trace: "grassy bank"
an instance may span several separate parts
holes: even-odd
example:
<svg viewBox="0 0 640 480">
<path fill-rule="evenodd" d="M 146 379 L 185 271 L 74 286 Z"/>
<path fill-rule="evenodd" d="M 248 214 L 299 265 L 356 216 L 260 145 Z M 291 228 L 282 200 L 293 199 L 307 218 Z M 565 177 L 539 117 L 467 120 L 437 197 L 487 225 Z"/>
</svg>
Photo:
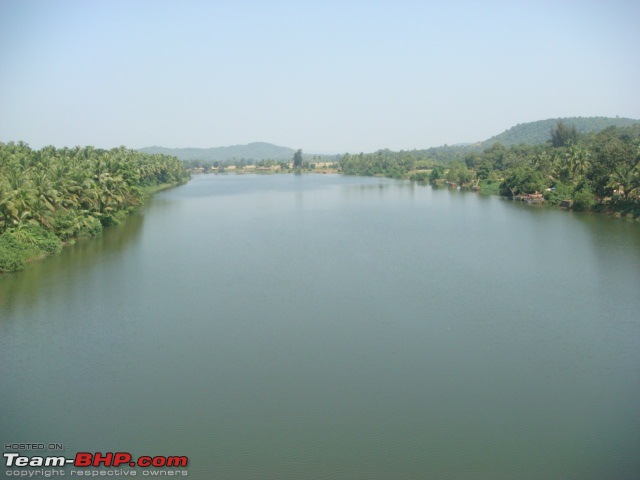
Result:
<svg viewBox="0 0 640 480">
<path fill-rule="evenodd" d="M 54 234 L 38 225 L 26 225 L 21 228 L 9 230 L 0 235 L 0 273 L 8 273 L 18 271 L 23 269 L 26 263 L 42 259 L 48 255 L 59 252 L 62 248 L 63 242 Z"/>
</svg>

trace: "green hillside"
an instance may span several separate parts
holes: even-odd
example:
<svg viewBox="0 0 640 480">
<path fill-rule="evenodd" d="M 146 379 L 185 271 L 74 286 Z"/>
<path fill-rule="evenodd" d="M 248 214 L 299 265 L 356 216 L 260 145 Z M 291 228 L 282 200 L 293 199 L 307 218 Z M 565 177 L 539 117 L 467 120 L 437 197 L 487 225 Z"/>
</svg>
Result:
<svg viewBox="0 0 640 480">
<path fill-rule="evenodd" d="M 564 118 L 557 118 L 519 124 L 509 129 L 504 132 L 476 145 L 483 149 L 488 147 L 496 143 L 501 143 L 506 146 L 517 145 L 523 143 L 529 145 L 541 144 L 547 142 L 550 138 L 550 132 L 556 125 L 558 121 L 562 121 L 567 127 L 575 126 L 578 133 L 588 133 L 601 131 L 611 126 L 622 127 L 630 126 L 640 122 L 640 120 L 625 118 L 597 117 L 566 117 Z"/>
<path fill-rule="evenodd" d="M 640 124 L 640 120 L 625 118 L 597 117 L 566 117 L 564 118 L 557 118 L 519 124 L 487 140 L 469 144 L 445 145 L 426 149 L 414 150 L 404 153 L 410 153 L 414 158 L 447 163 L 454 160 L 459 159 L 468 154 L 482 151 L 498 143 L 508 147 L 522 144 L 529 145 L 539 145 L 550 141 L 552 131 L 556 126 L 558 121 L 562 121 L 566 127 L 570 128 L 574 126 L 579 134 L 595 133 L 612 126 L 621 127 L 626 127 L 636 124 Z M 388 156 L 390 152 L 396 155 L 403 152 L 394 153 L 387 150 L 381 150 L 381 152 Z"/>
<path fill-rule="evenodd" d="M 256 161 L 269 159 L 278 160 L 290 160 L 295 152 L 295 150 L 291 148 L 279 146 L 263 142 L 256 142 L 245 145 L 239 145 L 223 147 L 203 148 L 168 148 L 156 146 L 142 148 L 138 151 L 150 154 L 162 154 L 176 157 L 181 160 L 191 161 L 216 162 L 214 161 L 224 162 L 232 160 L 254 160 Z"/>
<path fill-rule="evenodd" d="M 391 152 L 387 149 L 376 152 L 377 157 L 391 157 L 401 154 L 408 155 L 413 158 L 447 163 L 469 153 L 483 151 L 498 142 L 507 147 L 521 144 L 532 145 L 542 144 L 550 140 L 551 133 L 558 121 L 562 121 L 569 128 L 575 126 L 577 132 L 581 134 L 601 131 L 611 126 L 625 127 L 640 123 L 640 120 L 625 118 L 597 117 L 566 117 L 549 119 L 519 124 L 487 140 L 470 144 L 448 145 L 404 152 Z M 257 162 L 262 160 L 291 161 L 295 149 L 262 142 L 255 142 L 244 145 L 208 148 L 170 148 L 155 146 L 138 149 L 140 152 L 151 154 L 162 154 L 176 157 L 181 160 L 189 162 L 201 162 L 209 165 L 215 162 L 253 161 Z M 322 155 L 323 161 L 335 161 L 337 156 Z M 310 159 L 312 154 L 304 154 L 305 158 Z"/>
</svg>

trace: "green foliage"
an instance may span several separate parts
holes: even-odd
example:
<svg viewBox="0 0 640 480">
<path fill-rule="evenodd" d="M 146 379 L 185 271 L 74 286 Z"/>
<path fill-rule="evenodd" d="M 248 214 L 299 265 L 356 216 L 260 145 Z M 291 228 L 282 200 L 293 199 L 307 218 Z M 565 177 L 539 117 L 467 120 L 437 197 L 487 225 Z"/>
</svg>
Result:
<svg viewBox="0 0 640 480">
<path fill-rule="evenodd" d="M 389 150 L 380 150 L 374 153 L 368 154 L 361 153 L 357 155 L 346 154 L 340 157 L 338 163 L 339 169 L 345 174 L 352 175 L 375 176 L 383 176 L 395 178 L 406 178 L 410 176 L 410 171 L 414 170 L 429 170 L 441 164 L 433 159 L 428 150 L 418 150 L 394 152 Z M 419 174 L 417 178 L 423 178 Z"/>
<path fill-rule="evenodd" d="M 528 166 L 519 166 L 519 167 L 509 170 L 503 181 L 500 185 L 500 194 L 507 196 L 511 196 L 521 194 L 530 194 L 543 191 L 547 187 L 541 173 Z"/>
<path fill-rule="evenodd" d="M 553 147 L 562 147 L 570 145 L 576 143 L 578 136 L 575 126 L 573 126 L 570 128 L 566 126 L 562 121 L 558 121 L 554 129 L 552 129 L 550 133 L 551 137 L 551 143 Z"/>
<path fill-rule="evenodd" d="M 53 233 L 36 224 L 27 224 L 5 231 L 0 237 L 0 273 L 8 273 L 20 270 L 24 267 L 25 263 L 30 260 L 42 257 L 46 255 L 59 252 L 62 247 L 62 242 Z"/>
<path fill-rule="evenodd" d="M 429 176 L 429 180 L 434 182 L 440 179 L 444 178 L 445 172 L 445 167 L 442 165 L 436 165 L 432 170 Z"/>
<path fill-rule="evenodd" d="M 584 187 L 576 192 L 573 197 L 573 209 L 577 211 L 588 211 L 592 209 L 596 204 L 595 194 L 586 187 Z"/>
<path fill-rule="evenodd" d="M 495 143 L 483 152 L 479 161 L 488 169 L 499 170 L 503 170 L 509 166 L 511 162 L 512 152 L 500 143 Z"/>
<path fill-rule="evenodd" d="M 500 181 L 492 178 L 488 178 L 480 181 L 479 185 L 481 193 L 492 195 L 498 195 L 500 192 Z"/>
<path fill-rule="evenodd" d="M 430 173 L 432 172 L 426 171 L 417 171 L 419 172 L 415 172 L 410 175 L 409 179 L 413 181 L 426 182 L 430 179 Z"/>
<path fill-rule="evenodd" d="M 385 151 L 379 151 L 373 154 L 369 154 L 349 155 L 348 153 L 342 156 L 339 161 L 339 167 L 344 174 L 351 175 L 374 176 L 384 176 L 394 178 L 403 178 L 407 176 L 409 170 L 413 165 L 413 159 L 402 152 L 396 153 Z"/>
<path fill-rule="evenodd" d="M 303 150 L 299 149 L 294 153 L 293 158 L 293 164 L 294 168 L 301 168 L 303 162 L 302 151 Z"/>
<path fill-rule="evenodd" d="M 475 177 L 474 172 L 467 167 L 464 163 L 460 162 L 453 162 L 450 166 L 446 176 L 447 181 L 455 183 L 459 185 L 463 185 L 468 183 Z"/>
<path fill-rule="evenodd" d="M 499 178 L 500 194 L 509 196 L 542 192 L 548 204 L 559 204 L 563 201 L 573 200 L 573 208 L 579 210 L 610 211 L 637 217 L 640 212 L 640 123 L 626 128 L 611 127 L 595 133 L 589 133 L 576 136 L 573 129 L 558 125 L 556 147 L 549 143 L 545 145 L 516 145 L 508 148 L 500 144 L 495 144 L 478 154 L 466 154 L 464 163 L 479 178 L 481 191 L 495 191 L 495 185 Z M 457 170 L 453 169 L 447 178 L 453 178 Z"/>
<path fill-rule="evenodd" d="M 437 163 L 433 161 L 425 159 L 419 159 L 421 160 L 416 160 L 415 159 L 413 168 L 417 170 L 431 170 Z"/>
<path fill-rule="evenodd" d="M 549 204 L 559 204 L 563 201 L 573 200 L 573 208 L 585 210 L 606 210 L 638 216 L 640 212 L 640 123 L 627 119 L 598 118 L 563 119 L 572 126 L 566 127 L 563 121 L 552 120 L 526 124 L 540 134 L 535 145 L 525 142 L 511 143 L 515 137 L 504 143 L 494 142 L 481 152 L 475 150 L 476 146 L 446 147 L 451 156 L 442 155 L 440 162 L 433 159 L 437 149 L 394 152 L 387 150 L 381 150 L 372 154 L 345 155 L 340 158 L 340 168 L 344 174 L 363 175 L 375 175 L 422 180 L 426 178 L 426 170 L 409 174 L 411 168 L 422 169 L 429 166 L 431 170 L 427 178 L 434 183 L 444 178 L 457 184 L 478 186 L 484 193 L 499 193 L 507 196 L 542 193 Z M 618 123 L 631 126 L 603 128 Z M 555 124 L 551 142 L 548 134 Z"/>
<path fill-rule="evenodd" d="M 99 220 L 92 216 L 87 216 L 73 209 L 60 209 L 55 212 L 53 226 L 55 234 L 63 241 L 67 241 L 75 237 L 84 236 L 94 236 L 101 232 L 102 226 Z"/>
<path fill-rule="evenodd" d="M 100 220 L 94 217 L 88 217 L 78 232 L 77 237 L 90 237 L 99 235 L 102 231 L 103 228 Z"/>
<path fill-rule="evenodd" d="M 552 205 L 559 205 L 563 201 L 571 200 L 573 197 L 574 188 L 572 185 L 563 183 L 558 181 L 549 191 L 545 191 L 544 194 L 545 201 Z"/>
<path fill-rule="evenodd" d="M 23 269 L 27 258 L 37 252 L 30 250 L 9 232 L 5 232 L 0 237 L 0 273 L 8 273 L 17 271 Z"/>
<path fill-rule="evenodd" d="M 25 245 L 31 246 L 48 254 L 56 253 L 60 251 L 62 247 L 62 242 L 51 230 L 45 230 L 42 226 L 35 224 L 27 224 L 15 230 L 12 234 L 15 238 Z"/>
<path fill-rule="evenodd" d="M 614 191 L 624 187 L 629 179 L 622 178 L 635 168 L 640 158 L 640 125 L 629 129 L 620 129 L 610 128 L 596 134 L 589 139 L 589 147 L 591 151 L 591 166 L 585 173 L 586 178 L 590 181 L 596 194 L 602 197 L 613 195 Z M 616 180 L 620 184 L 615 186 Z"/>
<path fill-rule="evenodd" d="M 141 203 L 144 192 L 160 185 L 181 183 L 187 179 L 188 175 L 180 161 L 173 157 L 145 154 L 121 147 L 109 150 L 101 150 L 90 147 L 81 147 L 57 149 L 51 146 L 35 151 L 23 142 L 0 144 L 0 233 L 4 239 L 3 255 L 4 271 L 11 271 L 30 258 L 59 251 L 62 241 L 68 241 L 79 235 L 95 235 L 101 231 L 102 225 L 113 225 L 121 221 L 127 212 Z"/>
<path fill-rule="evenodd" d="M 564 117 L 566 118 L 549 119 L 519 124 L 481 143 L 481 148 L 486 148 L 495 143 L 501 143 L 507 147 L 522 144 L 532 145 L 543 144 L 549 141 L 549 132 L 556 126 L 559 121 L 565 124 L 575 127 L 578 134 L 584 134 L 598 132 L 610 127 L 629 127 L 640 122 L 637 120 L 626 118 L 596 117 Z"/>
</svg>

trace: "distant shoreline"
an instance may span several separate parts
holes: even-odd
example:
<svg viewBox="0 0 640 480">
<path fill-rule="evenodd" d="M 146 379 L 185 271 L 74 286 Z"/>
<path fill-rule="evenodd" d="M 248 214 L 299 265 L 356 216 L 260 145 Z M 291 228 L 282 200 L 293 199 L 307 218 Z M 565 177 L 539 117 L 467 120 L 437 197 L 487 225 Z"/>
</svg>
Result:
<svg viewBox="0 0 640 480">
<path fill-rule="evenodd" d="M 475 187 L 471 185 L 459 185 L 440 179 L 434 181 L 412 178 L 412 174 L 419 173 L 415 171 L 401 180 L 408 180 L 423 185 L 429 185 L 433 187 L 453 189 L 465 192 L 496 196 L 509 200 L 549 208 L 558 208 L 562 210 L 575 211 L 572 207 L 572 202 L 562 202 L 555 204 L 544 201 L 543 194 L 539 193 L 537 197 L 532 194 L 517 195 L 512 197 L 500 194 L 496 189 L 496 184 L 489 185 L 481 183 Z M 239 169 L 235 168 L 230 170 L 207 172 L 189 172 L 195 175 L 248 175 L 252 174 L 259 175 L 296 174 L 295 169 L 265 171 L 257 169 Z M 634 221 L 640 223 L 640 215 L 624 214 L 610 208 L 608 202 L 597 204 L 595 208 L 578 212 L 583 213 L 589 213 L 602 214 L 624 220 Z M 318 170 L 301 170 L 300 174 L 329 174 L 349 176 L 360 176 L 346 174 L 336 169 L 322 169 Z M 365 178 L 377 177 L 382 178 L 395 178 L 389 176 L 381 175 L 361 176 Z M 422 171 L 427 174 L 431 171 Z"/>
</svg>

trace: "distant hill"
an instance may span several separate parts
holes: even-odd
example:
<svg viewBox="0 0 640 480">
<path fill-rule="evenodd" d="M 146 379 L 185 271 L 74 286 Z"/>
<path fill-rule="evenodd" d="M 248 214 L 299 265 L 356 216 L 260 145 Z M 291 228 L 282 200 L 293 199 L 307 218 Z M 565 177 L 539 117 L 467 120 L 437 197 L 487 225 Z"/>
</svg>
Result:
<svg viewBox="0 0 640 480">
<path fill-rule="evenodd" d="M 499 142 L 508 147 L 520 144 L 543 144 L 550 140 L 552 130 L 558 121 L 562 121 L 568 127 L 574 126 L 579 133 L 597 132 L 612 126 L 623 127 L 640 124 L 640 120 L 625 118 L 597 117 L 564 117 L 519 124 L 498 135 L 494 136 L 487 140 L 474 143 L 464 143 L 453 145 L 445 145 L 441 146 L 409 151 L 412 155 L 446 163 L 454 160 L 458 160 L 469 153 L 482 151 Z M 382 154 L 390 154 L 390 150 L 378 150 Z"/>
<path fill-rule="evenodd" d="M 489 139 L 473 145 L 484 149 L 498 142 L 506 146 L 516 145 L 522 143 L 531 145 L 544 143 L 550 139 L 550 133 L 558 121 L 562 121 L 568 127 L 574 126 L 579 133 L 587 133 L 600 131 L 611 126 L 624 127 L 639 123 L 640 121 L 628 118 L 594 117 L 567 117 L 561 118 L 549 119 L 519 124 L 498 135 L 494 136 Z"/>
<path fill-rule="evenodd" d="M 438 161 L 447 162 L 457 158 L 469 152 L 483 150 L 498 142 L 506 146 L 518 145 L 522 143 L 531 145 L 546 143 L 550 138 L 550 133 L 558 121 L 562 121 L 568 127 L 574 126 L 579 133 L 587 133 L 600 131 L 611 126 L 623 127 L 640 123 L 640 120 L 627 118 L 597 117 L 563 117 L 543 120 L 519 124 L 487 140 L 469 144 L 447 145 L 412 151 L 413 155 L 422 155 Z M 153 154 L 159 153 L 174 156 L 181 160 L 190 161 L 214 162 L 218 161 L 223 162 L 237 160 L 250 160 L 257 161 L 269 159 L 290 161 L 295 153 L 295 149 L 262 142 L 256 142 L 243 145 L 208 148 L 168 148 L 156 146 L 138 149 L 141 152 Z M 335 161 L 337 156 L 322 155 L 323 161 Z M 304 158 L 310 159 L 313 155 L 304 153 Z M 383 153 L 389 150 L 379 150 Z"/>
<path fill-rule="evenodd" d="M 203 148 L 170 148 L 155 146 L 138 149 L 141 152 L 151 154 L 162 154 L 174 156 L 181 160 L 198 160 L 207 162 L 235 160 L 241 160 L 241 159 L 258 161 L 267 159 L 280 160 L 291 160 L 295 151 L 293 148 L 279 146 L 263 142 L 255 142 L 244 145 L 239 145 L 223 147 Z"/>
</svg>

